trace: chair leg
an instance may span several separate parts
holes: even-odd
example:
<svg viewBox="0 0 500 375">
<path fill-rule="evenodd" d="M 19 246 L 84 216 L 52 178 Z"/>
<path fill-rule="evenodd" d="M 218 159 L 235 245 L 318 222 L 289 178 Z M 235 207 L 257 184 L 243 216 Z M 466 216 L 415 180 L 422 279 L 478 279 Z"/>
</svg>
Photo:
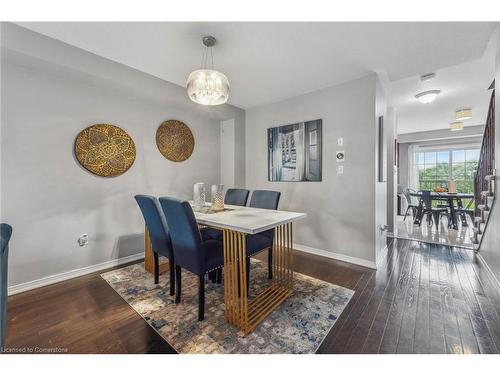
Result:
<svg viewBox="0 0 500 375">
<path fill-rule="evenodd" d="M 202 276 L 199 276 L 199 292 L 198 290 L 199 296 L 199 304 L 198 311 L 199 315 L 198 318 L 199 322 L 204 320 L 205 300 L 205 279 L 204 275 L 200 275 Z"/>
<path fill-rule="evenodd" d="M 405 221 L 409 210 L 410 210 L 411 207 L 407 207 L 407 208 L 404 215 L 404 220 L 402 221 Z"/>
<path fill-rule="evenodd" d="M 433 222 L 432 224 L 432 214 L 429 212 L 426 213 L 427 217 L 427 224 L 428 226 L 432 226 Z"/>
<path fill-rule="evenodd" d="M 170 282 L 170 294 L 172 297 L 175 293 L 175 268 L 174 263 L 170 258 L 169 261 L 169 276 Z"/>
<path fill-rule="evenodd" d="M 268 278 L 271 279 L 273 278 L 272 266 L 273 260 L 273 249 L 271 246 L 268 250 Z"/>
<path fill-rule="evenodd" d="M 216 280 L 217 284 L 221 284 L 222 282 L 222 268 L 218 268 L 216 272 L 217 272 Z"/>
<path fill-rule="evenodd" d="M 434 212 L 432 216 L 433 216 L 435 227 L 436 225 L 436 230 L 439 230 L 439 214 L 438 212 Z"/>
<path fill-rule="evenodd" d="M 159 257 L 158 253 L 154 252 L 153 251 L 154 259 L 154 283 L 157 284 L 159 283 Z"/>
<path fill-rule="evenodd" d="M 209 280 L 214 283 L 216 282 L 216 271 L 210 271 L 208 275 L 209 276 Z"/>
<path fill-rule="evenodd" d="M 175 281 L 176 291 L 175 302 L 176 304 L 180 303 L 181 299 L 181 267 L 179 266 L 175 266 L 175 271 L 176 283 Z"/>
</svg>

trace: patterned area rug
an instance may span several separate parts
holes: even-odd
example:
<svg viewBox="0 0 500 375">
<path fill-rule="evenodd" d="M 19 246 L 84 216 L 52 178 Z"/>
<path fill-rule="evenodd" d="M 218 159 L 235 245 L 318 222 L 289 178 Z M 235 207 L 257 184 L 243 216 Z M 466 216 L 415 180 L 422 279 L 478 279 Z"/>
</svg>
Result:
<svg viewBox="0 0 500 375">
<path fill-rule="evenodd" d="M 143 264 L 139 263 L 102 274 L 101 277 L 179 353 L 253 353 L 314 353 L 335 323 L 353 295 L 354 291 L 300 274 L 295 274 L 294 294 L 262 322 L 254 332 L 246 336 L 224 320 L 224 285 L 206 282 L 206 298 L 205 319 L 202 323 L 197 321 L 198 305 L 197 277 L 184 270 L 182 276 L 182 299 L 180 304 L 175 305 L 173 297 L 169 295 L 168 274 L 160 275 L 160 285 L 154 286 L 153 276 L 145 271 Z M 250 297 L 267 287 L 270 281 L 267 277 L 267 264 L 252 259 Z"/>
</svg>

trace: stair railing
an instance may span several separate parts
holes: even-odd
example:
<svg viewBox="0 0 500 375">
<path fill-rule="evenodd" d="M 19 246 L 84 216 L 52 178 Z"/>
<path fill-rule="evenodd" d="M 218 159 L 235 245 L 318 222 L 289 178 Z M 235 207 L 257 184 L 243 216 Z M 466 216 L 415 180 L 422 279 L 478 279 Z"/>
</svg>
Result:
<svg viewBox="0 0 500 375">
<path fill-rule="evenodd" d="M 474 176 L 474 192 L 476 205 L 475 210 L 477 216 L 479 213 L 478 207 L 478 202 L 481 202 L 481 192 L 488 190 L 488 181 L 486 181 L 485 177 L 493 174 L 495 166 L 494 165 L 495 143 L 495 90 L 493 90 L 490 101 L 487 119 L 486 123 L 479 157 L 478 166 Z"/>
</svg>

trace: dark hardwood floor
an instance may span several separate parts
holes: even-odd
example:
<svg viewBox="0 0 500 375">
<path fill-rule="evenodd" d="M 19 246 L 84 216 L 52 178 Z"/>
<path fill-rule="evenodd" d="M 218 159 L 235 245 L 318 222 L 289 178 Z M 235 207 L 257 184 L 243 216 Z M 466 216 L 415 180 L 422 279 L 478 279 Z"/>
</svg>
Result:
<svg viewBox="0 0 500 375">
<path fill-rule="evenodd" d="M 470 250 L 421 243 L 404 240 L 392 240 L 381 255 L 381 260 L 377 271 L 296 251 L 296 271 L 355 290 L 355 295 L 320 347 L 317 353 L 500 353 L 500 290 L 494 279 Z M 7 347 L 24 348 L 58 348 L 73 353 L 175 353 L 173 349 L 96 273 L 10 297 L 9 307 Z"/>
</svg>

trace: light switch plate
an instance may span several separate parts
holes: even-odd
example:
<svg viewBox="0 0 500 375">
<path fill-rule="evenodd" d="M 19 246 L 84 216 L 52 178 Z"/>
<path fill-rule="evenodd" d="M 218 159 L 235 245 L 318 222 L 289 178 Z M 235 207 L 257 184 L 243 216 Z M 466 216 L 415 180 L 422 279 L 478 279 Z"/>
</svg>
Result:
<svg viewBox="0 0 500 375">
<path fill-rule="evenodd" d="M 343 146 L 343 138 L 341 137 L 339 138 L 337 138 L 337 145 L 339 146 Z"/>
<path fill-rule="evenodd" d="M 344 172 L 344 166 L 342 165 L 338 165 L 337 170 L 337 174 L 343 174 Z"/>
</svg>

